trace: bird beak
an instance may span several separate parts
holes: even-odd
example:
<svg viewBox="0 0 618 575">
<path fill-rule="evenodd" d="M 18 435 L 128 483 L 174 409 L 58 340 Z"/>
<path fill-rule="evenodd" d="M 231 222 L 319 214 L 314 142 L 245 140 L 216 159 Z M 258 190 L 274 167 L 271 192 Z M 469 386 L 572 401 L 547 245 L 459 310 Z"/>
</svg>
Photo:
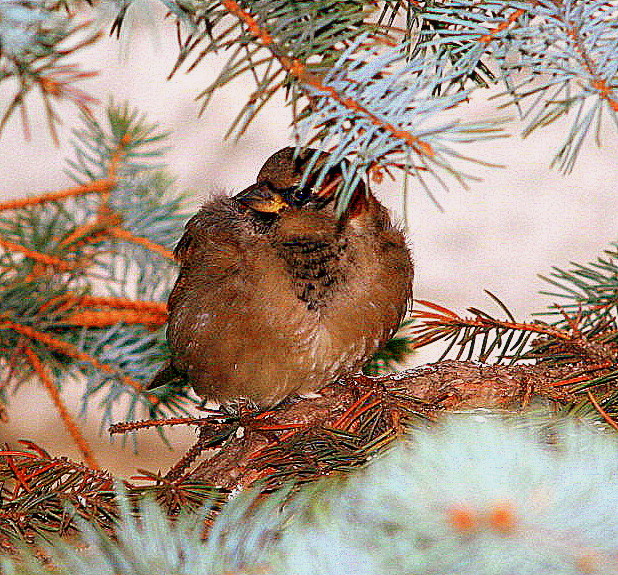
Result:
<svg viewBox="0 0 618 575">
<path fill-rule="evenodd" d="M 255 211 L 263 213 L 278 213 L 289 206 L 281 194 L 272 190 L 262 182 L 251 186 L 236 195 L 235 199 L 245 206 Z"/>
</svg>

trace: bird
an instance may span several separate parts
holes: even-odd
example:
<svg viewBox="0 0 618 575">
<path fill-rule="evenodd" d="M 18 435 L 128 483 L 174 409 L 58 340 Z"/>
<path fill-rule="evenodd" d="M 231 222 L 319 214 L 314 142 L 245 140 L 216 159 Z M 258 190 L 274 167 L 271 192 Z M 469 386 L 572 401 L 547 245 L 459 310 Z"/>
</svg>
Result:
<svg viewBox="0 0 618 575">
<path fill-rule="evenodd" d="M 397 329 L 411 301 L 414 265 L 403 233 L 363 180 L 357 185 L 345 210 L 338 214 L 335 190 L 343 175 L 340 163 L 329 169 L 322 179 L 317 176 L 330 155 L 307 148 L 297 153 L 294 147 L 283 148 L 268 158 L 260 170 L 255 183 L 233 196 L 217 196 L 206 202 L 188 222 L 174 252 L 181 268 L 169 297 L 167 338 L 171 354 L 171 369 L 185 376 L 199 397 L 224 404 L 241 398 L 258 407 L 272 407 L 291 395 L 315 392 L 342 376 L 358 371 Z"/>
</svg>

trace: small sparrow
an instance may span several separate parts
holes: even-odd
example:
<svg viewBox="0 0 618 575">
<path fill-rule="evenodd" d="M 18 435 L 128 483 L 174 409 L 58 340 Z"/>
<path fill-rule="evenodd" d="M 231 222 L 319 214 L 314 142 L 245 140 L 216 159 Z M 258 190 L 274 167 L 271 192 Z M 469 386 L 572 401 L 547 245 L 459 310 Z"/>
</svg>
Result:
<svg viewBox="0 0 618 575">
<path fill-rule="evenodd" d="M 257 182 L 233 197 L 218 197 L 206 203 L 189 222 L 174 252 L 180 264 L 180 273 L 169 298 L 169 321 L 167 337 L 172 354 L 171 369 L 185 374 L 197 394 L 206 399 L 223 402 L 244 398 L 262 407 L 271 406 L 289 395 L 316 391 L 343 375 L 358 371 L 394 333 L 405 313 L 412 294 L 413 265 L 403 234 L 393 223 L 387 211 L 361 181 L 357 187 L 346 210 L 339 216 L 335 210 L 335 191 L 342 176 L 340 168 L 332 168 L 320 185 L 316 187 L 317 173 L 328 156 L 322 153 L 305 183 L 301 184 L 303 173 L 315 150 L 309 149 L 297 156 L 290 146 L 273 154 L 259 171 Z"/>
</svg>

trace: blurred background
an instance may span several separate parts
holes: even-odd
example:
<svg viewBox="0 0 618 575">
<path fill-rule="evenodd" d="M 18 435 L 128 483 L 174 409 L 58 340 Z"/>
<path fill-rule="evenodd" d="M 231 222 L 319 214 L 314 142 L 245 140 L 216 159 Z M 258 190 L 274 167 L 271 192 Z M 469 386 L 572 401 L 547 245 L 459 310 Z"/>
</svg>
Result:
<svg viewBox="0 0 618 575">
<path fill-rule="evenodd" d="M 416 262 L 415 297 L 430 300 L 460 312 L 471 306 L 502 314 L 483 292 L 485 288 L 500 297 L 518 319 L 525 320 L 552 303 L 552 298 L 538 293 L 547 286 L 536 274 L 548 274 L 553 266 L 568 268 L 571 261 L 584 263 L 594 260 L 618 235 L 618 136 L 608 120 L 600 149 L 591 140 L 582 150 L 573 173 L 563 175 L 549 167 L 570 121 L 557 122 L 525 139 L 517 136 L 523 125 L 516 120 L 513 109 L 505 109 L 514 116 L 508 127 L 513 137 L 465 147 L 463 153 L 506 166 L 500 169 L 469 165 L 463 167 L 481 178 L 464 190 L 454 182 L 448 193 L 436 190 L 442 212 L 411 179 L 407 210 L 409 225 L 408 234 Z M 225 57 L 205 59 L 190 75 L 181 70 L 170 81 L 166 80 L 178 54 L 174 28 L 152 13 L 154 24 L 143 29 L 127 26 L 120 40 L 107 37 L 78 53 L 84 69 L 100 70 L 99 75 L 82 83 L 81 87 L 102 101 L 94 110 L 99 119 L 106 100 L 127 101 L 171 133 L 165 159 L 179 191 L 188 192 L 188 211 L 194 211 L 214 192 L 236 192 L 253 182 L 264 160 L 277 149 L 291 144 L 290 115 L 279 100 L 272 101 L 238 141 L 224 140 L 225 133 L 248 93 L 239 81 L 219 91 L 200 118 L 195 97 L 213 79 Z M 39 100 L 32 98 L 28 107 L 33 137 L 26 142 L 18 113 L 0 135 L 0 200 L 61 189 L 71 184 L 63 171 L 65 159 L 71 156 L 70 130 L 78 125 L 78 112 L 68 105 L 59 108 L 63 120 L 58 147 L 53 146 Z M 79 457 L 46 393 L 35 382 L 26 382 L 10 396 L 9 422 L 0 422 L 0 441 L 13 443 L 20 438 L 34 441 L 55 455 Z M 165 471 L 196 438 L 192 429 L 176 429 L 170 437 L 174 451 L 169 451 L 154 434 L 140 433 L 136 456 L 129 440 L 124 448 L 118 439 L 111 445 L 106 431 L 99 432 L 99 421 L 93 413 L 82 424 L 102 465 L 113 472 L 125 475 L 138 468 Z M 457 111 L 463 120 L 506 114 L 504 110 L 496 112 L 491 92 L 479 92 L 468 107 Z M 403 221 L 402 181 L 385 180 L 373 189 Z M 441 350 L 429 347 L 418 352 L 413 361 L 417 366 L 438 359 Z M 80 389 L 63 389 L 63 398 L 75 415 L 79 409 Z M 0 102 L 9 96 L 0 93 Z"/>
</svg>

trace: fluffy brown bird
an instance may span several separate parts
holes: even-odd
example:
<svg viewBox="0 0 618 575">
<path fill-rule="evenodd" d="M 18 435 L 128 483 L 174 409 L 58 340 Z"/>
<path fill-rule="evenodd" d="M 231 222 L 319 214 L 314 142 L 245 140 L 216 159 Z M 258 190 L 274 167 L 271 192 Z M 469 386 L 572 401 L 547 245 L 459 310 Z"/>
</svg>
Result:
<svg viewBox="0 0 618 575">
<path fill-rule="evenodd" d="M 167 337 L 172 353 L 172 368 L 186 374 L 196 393 L 205 398 L 223 402 L 243 397 L 261 406 L 269 406 L 292 393 L 314 392 L 342 375 L 359 370 L 396 330 L 411 298 L 413 267 L 403 234 L 393 224 L 385 207 L 360 183 L 346 211 L 339 218 L 335 212 L 334 190 L 341 176 L 340 168 L 331 169 L 320 188 L 315 188 L 316 173 L 300 186 L 303 171 L 314 150 L 294 158 L 294 148 L 283 148 L 268 159 L 260 171 L 256 183 L 233 197 L 219 197 L 207 202 L 189 222 L 175 251 L 181 271 L 169 299 L 169 322 Z M 324 153 L 315 166 L 323 165 Z"/>
</svg>

